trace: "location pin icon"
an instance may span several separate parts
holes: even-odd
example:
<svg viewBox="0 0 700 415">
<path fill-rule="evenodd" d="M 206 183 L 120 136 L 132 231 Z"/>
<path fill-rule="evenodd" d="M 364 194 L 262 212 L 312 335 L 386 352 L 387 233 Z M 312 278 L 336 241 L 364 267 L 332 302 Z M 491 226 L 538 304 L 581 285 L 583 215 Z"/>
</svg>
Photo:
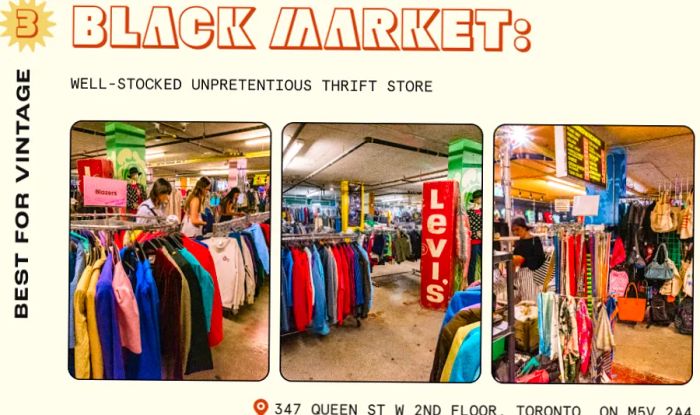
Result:
<svg viewBox="0 0 700 415">
<path fill-rule="evenodd" d="M 264 415 L 267 411 L 269 407 L 269 406 L 267 401 L 263 399 L 259 399 L 254 402 L 254 403 L 253 407 L 255 412 L 259 415 Z"/>
</svg>

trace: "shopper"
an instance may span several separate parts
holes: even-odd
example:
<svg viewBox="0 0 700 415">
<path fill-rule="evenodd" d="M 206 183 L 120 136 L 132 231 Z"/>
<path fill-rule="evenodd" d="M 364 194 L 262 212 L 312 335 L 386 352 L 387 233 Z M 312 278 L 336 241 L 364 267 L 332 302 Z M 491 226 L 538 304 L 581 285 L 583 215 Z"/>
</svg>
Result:
<svg viewBox="0 0 700 415">
<path fill-rule="evenodd" d="M 511 228 L 513 235 L 519 237 L 515 244 L 513 261 L 515 265 L 519 267 L 516 277 L 516 283 L 518 290 L 520 300 L 535 301 L 537 292 L 534 280 L 534 276 L 533 272 L 542 266 L 545 261 L 545 256 L 543 247 L 540 238 L 532 235 L 526 221 L 523 217 L 516 217 L 511 224 Z"/>
<path fill-rule="evenodd" d="M 134 215 L 137 211 L 140 205 L 145 199 L 146 192 L 142 185 L 139 182 L 139 178 L 141 173 L 136 166 L 130 168 L 128 173 L 129 181 L 127 187 L 127 212 Z"/>
<path fill-rule="evenodd" d="M 202 229 L 207 223 L 202 217 L 202 213 L 204 210 L 204 205 L 211 187 L 211 183 L 209 179 L 205 177 L 201 177 L 197 182 L 194 188 L 190 193 L 185 202 L 185 214 L 183 220 L 182 231 L 186 236 L 191 237 L 202 236 Z"/>
<path fill-rule="evenodd" d="M 147 223 L 154 222 L 158 218 L 164 219 L 166 215 L 165 211 L 172 192 L 172 186 L 168 181 L 162 178 L 158 178 L 154 183 L 149 194 L 149 197 L 139 205 L 137 215 L 137 223 Z"/>
<path fill-rule="evenodd" d="M 239 187 L 233 187 L 221 200 L 221 221 L 225 221 L 230 220 L 237 214 L 239 207 L 238 199 L 241 193 Z"/>
</svg>

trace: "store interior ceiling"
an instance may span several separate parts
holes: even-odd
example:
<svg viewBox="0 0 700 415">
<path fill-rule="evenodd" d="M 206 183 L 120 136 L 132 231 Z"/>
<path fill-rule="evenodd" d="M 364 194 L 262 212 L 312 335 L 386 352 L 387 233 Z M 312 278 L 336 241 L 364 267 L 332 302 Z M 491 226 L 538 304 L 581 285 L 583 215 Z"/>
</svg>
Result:
<svg viewBox="0 0 700 415">
<path fill-rule="evenodd" d="M 627 153 L 627 179 L 628 195 L 644 195 L 657 194 L 662 187 L 679 190 L 693 188 L 694 135 L 688 127 L 644 126 L 585 126 L 589 131 L 604 141 L 608 149 L 623 147 Z M 501 184 L 502 178 L 502 171 L 500 167 L 500 150 L 507 135 L 520 137 L 514 147 L 511 159 L 512 195 L 523 199 L 550 201 L 557 198 L 568 198 L 585 193 L 583 183 L 567 178 L 555 179 L 556 169 L 554 143 L 554 126 L 503 126 L 496 132 L 495 167 L 494 181 Z M 544 159 L 539 158 L 533 155 L 545 155 Z"/>
<path fill-rule="evenodd" d="M 400 200 L 402 196 L 422 193 L 422 182 L 447 178 L 448 160 L 447 156 L 449 143 L 461 137 L 482 143 L 482 131 L 474 125 L 394 124 L 307 124 L 295 123 L 287 126 L 284 131 L 283 174 L 283 196 L 320 196 L 328 199 L 338 197 L 339 183 L 344 180 L 365 184 L 365 193 L 374 192 L 378 201 Z"/>
<path fill-rule="evenodd" d="M 171 180 L 177 177 L 197 177 L 205 175 L 211 177 L 227 177 L 229 160 L 241 157 L 247 158 L 247 169 L 249 174 L 270 173 L 270 130 L 266 125 L 259 123 L 191 122 L 168 122 L 124 122 L 144 130 L 146 134 L 146 151 L 147 167 L 152 169 L 154 178 L 165 178 Z M 105 122 L 82 121 L 74 124 L 71 129 L 71 169 L 75 172 L 77 160 L 85 158 L 105 157 Z"/>
</svg>

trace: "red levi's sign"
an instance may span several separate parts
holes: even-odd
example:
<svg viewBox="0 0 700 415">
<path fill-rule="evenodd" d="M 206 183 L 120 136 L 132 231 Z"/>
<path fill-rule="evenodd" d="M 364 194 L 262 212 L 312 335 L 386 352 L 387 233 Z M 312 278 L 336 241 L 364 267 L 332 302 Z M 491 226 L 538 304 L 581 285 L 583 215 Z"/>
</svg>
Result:
<svg viewBox="0 0 700 415">
<path fill-rule="evenodd" d="M 420 302 L 423 307 L 433 309 L 446 309 L 452 290 L 453 281 L 454 219 L 458 189 L 456 181 L 425 182 L 423 188 L 421 266 L 421 289 Z"/>
</svg>

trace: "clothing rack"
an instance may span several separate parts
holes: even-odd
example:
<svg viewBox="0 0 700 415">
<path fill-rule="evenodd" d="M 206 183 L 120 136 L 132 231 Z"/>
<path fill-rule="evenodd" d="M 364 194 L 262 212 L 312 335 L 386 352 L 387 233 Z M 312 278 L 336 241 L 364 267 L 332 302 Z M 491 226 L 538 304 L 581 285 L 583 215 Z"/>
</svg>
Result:
<svg viewBox="0 0 700 415">
<path fill-rule="evenodd" d="M 358 239 L 359 235 L 355 233 L 350 234 L 344 233 L 312 233 L 308 234 L 296 234 L 282 235 L 282 242 L 305 241 L 328 240 L 339 240 L 350 239 L 355 242 Z"/>
<path fill-rule="evenodd" d="M 270 212 L 262 212 L 234 218 L 233 219 L 213 224 L 213 234 L 219 236 L 224 234 L 230 231 L 245 228 L 253 224 L 265 222 L 270 219 Z"/>
<path fill-rule="evenodd" d="M 180 227 L 180 223 L 167 221 L 165 219 L 151 216 L 140 216 L 133 214 L 111 213 L 94 213 L 90 214 L 75 214 L 71 215 L 70 226 L 70 230 L 92 230 L 97 231 L 102 230 L 107 231 L 130 230 L 153 231 L 179 231 Z M 142 218 L 149 219 L 149 223 L 137 223 L 129 219 L 137 219 Z M 79 219 L 84 217 L 90 219 Z"/>
</svg>

